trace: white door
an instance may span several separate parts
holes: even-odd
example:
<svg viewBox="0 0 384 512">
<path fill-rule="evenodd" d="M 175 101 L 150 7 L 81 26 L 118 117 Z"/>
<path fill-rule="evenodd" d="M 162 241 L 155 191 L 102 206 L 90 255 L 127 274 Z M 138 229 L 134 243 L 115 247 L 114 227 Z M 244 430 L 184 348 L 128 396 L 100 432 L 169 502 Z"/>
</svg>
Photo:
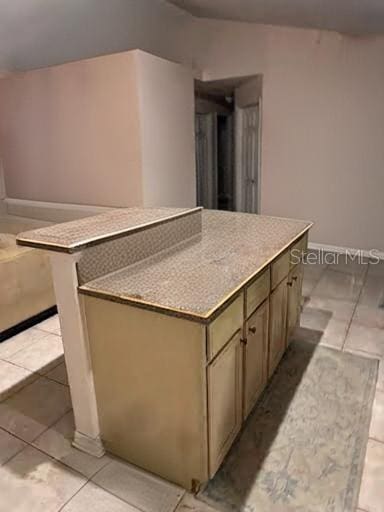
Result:
<svg viewBox="0 0 384 512">
<path fill-rule="evenodd" d="M 218 189 L 217 154 L 217 113 L 209 113 L 207 114 L 196 114 L 195 123 L 195 137 L 196 159 L 197 193 L 197 205 L 212 209 L 217 209 Z"/>
<path fill-rule="evenodd" d="M 242 210 L 249 213 L 258 213 L 259 181 L 259 105 L 253 105 L 243 109 L 242 116 L 243 123 L 242 136 L 242 174 L 243 178 L 242 182 L 243 188 L 242 192 L 243 202 Z"/>
</svg>

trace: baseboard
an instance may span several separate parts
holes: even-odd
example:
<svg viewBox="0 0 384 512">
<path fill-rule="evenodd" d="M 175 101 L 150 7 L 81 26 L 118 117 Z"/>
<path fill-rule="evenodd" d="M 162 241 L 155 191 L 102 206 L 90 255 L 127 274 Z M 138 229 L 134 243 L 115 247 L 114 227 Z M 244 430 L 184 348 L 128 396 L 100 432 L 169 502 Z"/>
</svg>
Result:
<svg viewBox="0 0 384 512">
<path fill-rule="evenodd" d="M 21 322 L 16 325 L 9 328 L 4 331 L 0 332 L 0 343 L 6 340 L 35 325 L 56 314 L 57 314 L 57 306 L 53 306 L 37 314 L 32 317 L 25 320 Z"/>
<path fill-rule="evenodd" d="M 5 205 L 7 214 L 17 216 L 33 219 L 56 223 L 70 221 L 111 210 L 111 207 L 106 207 L 90 205 L 71 204 L 18 199 L 10 198 L 6 198 L 2 201 Z"/>
<path fill-rule="evenodd" d="M 367 258 L 372 257 L 376 257 L 380 259 L 380 260 L 384 260 L 384 252 L 376 250 L 374 252 L 367 250 L 345 247 L 337 246 L 318 243 L 314 243 L 310 242 L 308 245 L 308 249 L 320 250 L 337 253 L 343 254 L 347 253 L 351 255 L 360 255 Z"/>
</svg>

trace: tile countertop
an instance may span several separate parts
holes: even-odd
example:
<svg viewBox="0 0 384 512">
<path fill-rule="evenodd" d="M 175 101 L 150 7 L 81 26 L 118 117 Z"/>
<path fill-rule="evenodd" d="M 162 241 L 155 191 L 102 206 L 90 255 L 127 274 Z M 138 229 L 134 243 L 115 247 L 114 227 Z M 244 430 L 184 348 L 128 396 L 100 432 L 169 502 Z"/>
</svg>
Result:
<svg viewBox="0 0 384 512">
<path fill-rule="evenodd" d="M 60 252 L 74 253 L 88 247 L 144 229 L 150 225 L 167 221 L 201 209 L 171 208 L 135 208 L 128 208 L 114 209 L 105 213 L 55 225 L 21 233 L 17 238 L 18 245 L 22 245 Z"/>
<path fill-rule="evenodd" d="M 251 214 L 206 210 L 202 210 L 202 233 L 174 247 L 142 261 L 89 282 L 79 288 L 80 293 L 156 310 L 197 321 L 207 322 L 213 319 L 224 304 L 232 298 L 239 290 L 271 261 L 312 226 L 310 222 Z"/>
</svg>

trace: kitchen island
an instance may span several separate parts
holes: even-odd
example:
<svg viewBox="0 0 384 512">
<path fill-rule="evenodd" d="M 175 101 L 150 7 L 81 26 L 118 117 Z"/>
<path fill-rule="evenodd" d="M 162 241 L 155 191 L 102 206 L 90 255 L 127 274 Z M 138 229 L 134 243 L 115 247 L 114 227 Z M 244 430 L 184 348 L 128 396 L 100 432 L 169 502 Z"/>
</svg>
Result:
<svg viewBox="0 0 384 512">
<path fill-rule="evenodd" d="M 116 210 L 90 218 L 25 233 L 18 237 L 18 243 L 51 251 L 54 277 L 76 425 L 75 446 L 96 455 L 102 455 L 104 448 L 141 467 L 193 491 L 214 475 L 283 355 L 300 314 L 303 266 L 302 258 L 307 246 L 307 233 L 311 226 L 309 222 L 248 214 L 195 209 L 133 209 Z"/>
</svg>

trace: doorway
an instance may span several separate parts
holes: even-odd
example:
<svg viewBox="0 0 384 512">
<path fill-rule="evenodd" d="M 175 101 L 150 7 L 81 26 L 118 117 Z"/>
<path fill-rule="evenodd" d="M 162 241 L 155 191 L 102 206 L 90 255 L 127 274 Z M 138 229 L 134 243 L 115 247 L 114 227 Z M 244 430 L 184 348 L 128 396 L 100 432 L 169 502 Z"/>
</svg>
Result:
<svg viewBox="0 0 384 512">
<path fill-rule="evenodd" d="M 197 204 L 206 208 L 254 213 L 258 213 L 260 201 L 260 122 L 261 76 L 253 76 L 209 82 L 195 81 L 195 132 Z"/>
</svg>

